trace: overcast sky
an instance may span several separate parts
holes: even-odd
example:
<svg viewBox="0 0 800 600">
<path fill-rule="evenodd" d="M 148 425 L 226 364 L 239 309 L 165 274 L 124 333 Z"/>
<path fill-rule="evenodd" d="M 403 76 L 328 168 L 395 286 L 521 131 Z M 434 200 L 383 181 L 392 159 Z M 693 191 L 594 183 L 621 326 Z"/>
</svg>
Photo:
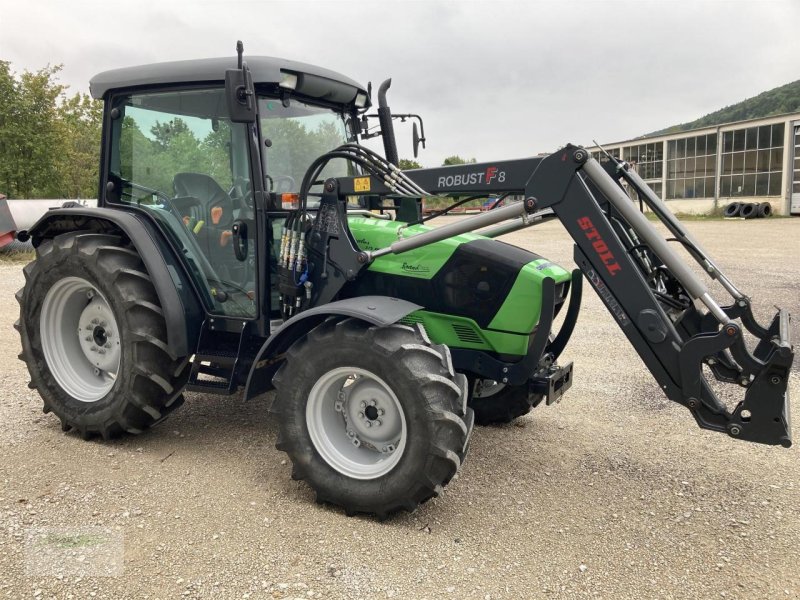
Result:
<svg viewBox="0 0 800 600">
<path fill-rule="evenodd" d="M 246 53 L 291 58 L 337 70 L 365 84 L 393 77 L 389 99 L 393 112 L 417 112 L 424 116 L 429 147 L 418 158 L 426 167 L 440 164 L 443 158 L 456 153 L 482 161 L 549 152 L 568 142 L 583 144 L 623 140 L 697 117 L 800 77 L 800 0 L 658 0 L 553 0 L 545 2 L 453 1 L 369 2 L 365 1 L 161 0 L 28 0 L 0 0 L 0 59 L 10 61 L 15 71 L 35 70 L 49 64 L 64 64 L 61 80 L 73 91 L 87 91 L 90 76 L 105 69 L 161 61 L 234 54 L 236 39 L 243 39 Z M 411 127 L 398 126 L 401 157 L 411 157 Z"/>
</svg>

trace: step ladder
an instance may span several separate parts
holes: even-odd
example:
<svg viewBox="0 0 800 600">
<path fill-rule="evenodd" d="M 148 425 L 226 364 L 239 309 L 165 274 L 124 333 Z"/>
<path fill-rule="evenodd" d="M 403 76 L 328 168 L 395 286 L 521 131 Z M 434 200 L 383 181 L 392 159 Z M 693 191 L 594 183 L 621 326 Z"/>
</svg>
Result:
<svg viewBox="0 0 800 600">
<path fill-rule="evenodd" d="M 223 395 L 232 395 L 238 390 L 238 370 L 249 331 L 248 322 L 242 321 L 242 328 L 236 343 L 231 343 L 230 336 L 216 329 L 214 319 L 206 319 L 203 323 L 198 342 L 197 350 L 192 360 L 192 365 L 186 390 Z"/>
</svg>

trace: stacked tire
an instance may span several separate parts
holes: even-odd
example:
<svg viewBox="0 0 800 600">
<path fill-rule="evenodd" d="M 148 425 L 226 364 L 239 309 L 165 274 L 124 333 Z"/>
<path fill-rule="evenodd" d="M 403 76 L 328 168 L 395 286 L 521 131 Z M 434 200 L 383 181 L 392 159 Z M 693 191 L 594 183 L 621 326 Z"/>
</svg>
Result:
<svg viewBox="0 0 800 600">
<path fill-rule="evenodd" d="M 733 202 L 724 207 L 723 214 L 725 218 L 742 218 L 746 219 L 761 218 L 765 218 L 771 216 L 772 212 L 771 204 L 767 202 L 759 203 L 745 203 Z"/>
</svg>

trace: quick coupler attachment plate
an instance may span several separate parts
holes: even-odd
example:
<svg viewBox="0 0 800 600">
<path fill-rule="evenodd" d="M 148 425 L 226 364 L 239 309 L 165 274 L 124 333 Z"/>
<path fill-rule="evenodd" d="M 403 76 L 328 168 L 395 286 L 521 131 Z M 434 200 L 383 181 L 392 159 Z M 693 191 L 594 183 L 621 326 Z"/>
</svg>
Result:
<svg viewBox="0 0 800 600">
<path fill-rule="evenodd" d="M 744 400 L 734 410 L 727 428 L 728 433 L 733 437 L 754 442 L 790 447 L 792 443 L 790 408 L 790 399 L 788 384 L 794 353 L 789 334 L 790 314 L 785 310 L 780 310 L 776 315 L 769 329 L 769 335 L 762 346 L 763 365 L 754 375 L 748 385 Z"/>
<path fill-rule="evenodd" d="M 547 405 L 558 402 L 562 396 L 572 385 L 573 363 L 570 362 L 562 366 L 554 365 L 549 368 L 546 375 L 532 378 L 529 383 L 530 393 L 543 395 Z"/>
</svg>

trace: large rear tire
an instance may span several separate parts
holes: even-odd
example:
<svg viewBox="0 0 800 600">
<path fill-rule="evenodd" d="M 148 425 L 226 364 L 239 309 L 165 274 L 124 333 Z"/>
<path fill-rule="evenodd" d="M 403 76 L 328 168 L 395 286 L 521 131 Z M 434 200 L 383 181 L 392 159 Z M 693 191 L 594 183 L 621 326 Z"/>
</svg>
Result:
<svg viewBox="0 0 800 600">
<path fill-rule="evenodd" d="M 37 258 L 23 269 L 27 284 L 17 294 L 22 316 L 15 326 L 20 333 L 23 351 L 19 356 L 26 364 L 31 377 L 30 387 L 37 390 L 43 399 L 45 413 L 53 412 L 61 421 L 63 430 L 77 429 L 85 439 L 98 435 L 108 439 L 124 432 L 139 433 L 161 420 L 183 402 L 181 393 L 188 377 L 188 358 L 174 356 L 167 343 L 166 324 L 155 289 L 136 250 L 118 236 L 73 231 L 44 242 L 36 249 Z"/>
<path fill-rule="evenodd" d="M 418 505 L 439 494 L 461 466 L 472 429 L 472 412 L 466 405 L 466 378 L 453 372 L 448 347 L 432 345 L 419 329 L 401 325 L 376 327 L 359 320 L 329 318 L 288 350 L 286 360 L 273 379 L 277 395 L 272 410 L 279 418 L 280 433 L 276 448 L 287 453 L 293 464 L 292 478 L 305 481 L 315 490 L 317 501 L 342 506 L 348 515 L 367 513 L 383 518 L 399 510 L 414 511 Z"/>
<path fill-rule="evenodd" d="M 527 414 L 542 400 L 543 396 L 529 393 L 527 386 L 509 386 L 496 381 L 481 379 L 475 379 L 471 381 L 469 406 L 473 409 L 475 417 L 475 423 L 479 425 L 505 424 Z"/>
</svg>

